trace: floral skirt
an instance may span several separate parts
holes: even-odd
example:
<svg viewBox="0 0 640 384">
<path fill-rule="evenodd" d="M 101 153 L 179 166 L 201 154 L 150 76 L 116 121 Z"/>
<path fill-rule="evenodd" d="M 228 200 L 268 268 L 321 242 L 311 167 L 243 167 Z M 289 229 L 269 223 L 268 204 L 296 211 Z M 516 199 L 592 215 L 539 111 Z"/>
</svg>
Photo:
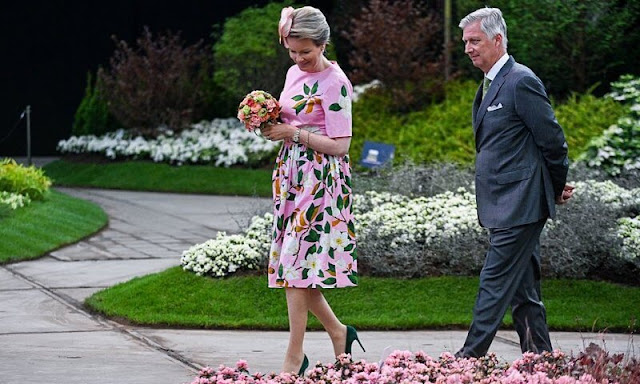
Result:
<svg viewBox="0 0 640 384">
<path fill-rule="evenodd" d="M 306 288 L 332 288 L 353 286 L 357 285 L 357 263 L 355 233 L 352 205 L 351 171 L 348 156 L 335 156 L 319 153 L 303 145 L 285 141 L 277 158 L 272 178 L 273 184 L 274 219 L 268 270 L 268 285 L 273 288 L 287 287 Z"/>
</svg>

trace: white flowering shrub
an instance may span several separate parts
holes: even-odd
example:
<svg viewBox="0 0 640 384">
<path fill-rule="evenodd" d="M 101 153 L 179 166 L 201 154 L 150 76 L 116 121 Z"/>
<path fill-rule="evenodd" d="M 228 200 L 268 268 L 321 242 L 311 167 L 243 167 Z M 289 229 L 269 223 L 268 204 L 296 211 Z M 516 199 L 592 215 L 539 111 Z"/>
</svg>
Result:
<svg viewBox="0 0 640 384">
<path fill-rule="evenodd" d="M 275 151 L 279 146 L 279 142 L 272 142 L 247 131 L 242 123 L 235 118 L 228 118 L 202 122 L 192 125 L 190 129 L 184 130 L 175 136 L 171 130 L 165 130 L 156 139 L 146 139 L 141 136 L 132 136 L 128 131 L 120 130 L 100 136 L 89 135 L 85 136 L 73 136 L 66 140 L 61 140 L 56 148 L 62 153 L 73 154 L 91 153 L 102 155 L 110 159 L 122 158 L 143 159 L 150 159 L 156 162 L 163 162 L 180 165 L 187 163 L 198 164 L 211 164 L 228 167 L 235 164 L 255 165 L 273 157 Z"/>
<path fill-rule="evenodd" d="M 390 237 L 389 247 L 395 247 L 401 243 L 412 244 L 416 242 L 433 243 L 445 238 L 454 238 L 466 232 L 484 233 L 477 220 L 475 196 L 461 187 L 455 192 L 448 191 L 431 197 L 422 197 L 411 198 L 406 196 L 382 192 L 369 191 L 362 195 L 356 195 L 354 199 L 354 208 L 360 231 L 359 241 L 365 241 L 374 228 L 377 236 Z"/>
<path fill-rule="evenodd" d="M 630 103 L 633 104 L 640 104 L 640 77 L 636 77 L 632 75 L 628 74 L 620 77 L 619 81 L 611 83 L 612 91 L 606 96 L 612 98 L 617 101 Z"/>
<path fill-rule="evenodd" d="M 439 275 L 475 275 L 482 268 L 485 252 L 488 247 L 486 231 L 477 224 L 475 198 L 467 188 L 459 188 L 454 192 L 444 192 L 428 197 L 410 197 L 397 194 L 369 192 L 356 196 L 353 206 L 356 210 L 359 263 L 362 272 L 374 275 L 408 277 Z M 640 212 L 640 188 L 625 189 L 610 181 L 587 181 L 569 182 L 576 187 L 574 197 L 569 204 L 559 207 L 556 219 L 549 221 L 541 238 L 542 269 L 545 276 L 579 278 L 595 277 L 624 282 L 637 282 L 640 264 L 629 265 L 629 260 L 640 260 L 638 249 L 632 239 L 640 239 L 640 231 L 628 222 Z M 434 183 L 439 180 L 437 171 L 430 171 Z M 625 245 L 616 238 L 617 234 L 627 239 Z M 620 232 L 619 219 L 624 225 L 624 232 Z M 427 180 L 426 173 L 421 179 Z"/>
<path fill-rule="evenodd" d="M 640 170 L 640 79 L 631 75 L 626 75 L 621 77 L 620 81 L 612 83 L 613 92 L 606 96 L 630 106 L 629 114 L 621 118 L 613 125 L 604 131 L 602 135 L 591 140 L 584 153 L 580 155 L 579 160 L 585 162 L 588 166 L 602 169 L 611 175 L 618 175 L 625 171 Z"/>
<path fill-rule="evenodd" d="M 628 260 L 636 265 L 640 270 L 640 215 L 633 218 L 627 217 L 619 219 L 616 235 L 622 242 L 620 256 L 624 259 Z"/>
<path fill-rule="evenodd" d="M 183 252 L 181 259 L 181 264 L 184 270 L 190 271 L 202 276 L 222 277 L 240 270 L 247 270 L 258 269 L 263 265 L 270 248 L 270 230 L 273 218 L 272 214 L 268 213 L 261 217 L 257 216 L 253 217 L 248 229 L 242 234 L 228 235 L 224 232 L 219 232 L 215 239 L 208 240 L 204 243 L 195 245 Z"/>
<path fill-rule="evenodd" d="M 614 209 L 628 209 L 640 206 L 640 188 L 628 189 L 621 187 L 609 180 L 605 181 L 600 181 L 588 180 L 586 181 L 580 181 L 572 183 L 576 188 L 574 194 L 574 198 L 581 203 L 591 201 L 599 201 L 606 204 Z"/>
<path fill-rule="evenodd" d="M 354 203 L 359 254 L 359 268 L 364 273 L 381 276 L 416 277 L 446 274 L 472 274 L 482 267 L 483 252 L 477 250 L 486 246 L 486 232 L 478 223 L 476 209 L 475 196 L 462 186 L 455 191 L 448 191 L 430 196 L 411 197 L 385 192 L 380 193 L 371 191 L 356 196 Z"/>
<path fill-rule="evenodd" d="M 588 180 L 579 182 L 568 182 L 576 187 L 574 195 L 569 203 L 558 208 L 557 218 L 549 222 L 542 234 L 541 241 L 543 268 L 543 274 L 551 277 L 595 278 L 626 283 L 638 282 L 639 266 L 629 265 L 630 255 L 621 247 L 622 243 L 616 236 L 619 218 L 636 216 L 640 209 L 640 188 L 626 189 L 609 180 L 605 181 Z"/>
<path fill-rule="evenodd" d="M 431 197 L 422 197 L 412 198 L 387 192 L 379 193 L 373 191 L 354 195 L 354 209 L 358 227 L 357 232 L 360 261 L 370 273 L 384 275 L 424 275 L 424 263 L 416 263 L 415 253 L 401 251 L 407 247 L 416 247 L 416 243 L 431 250 L 441 250 L 448 249 L 455 252 L 456 247 L 450 244 L 465 236 L 484 239 L 484 231 L 477 223 L 474 196 L 462 188 L 454 192 L 447 192 Z M 254 216 L 248 229 L 241 235 L 218 234 L 216 238 L 192 247 L 183 253 L 182 260 L 183 268 L 201 275 L 224 276 L 241 268 L 255 269 L 265 265 L 271 242 L 270 235 L 273 215 Z M 374 258 L 365 244 L 375 244 L 374 248 L 382 242 L 385 249 L 402 254 L 406 257 L 393 257 L 393 261 L 382 264 L 368 261 Z M 420 272 L 407 272 L 408 267 L 418 268 Z M 433 264 L 442 262 L 441 258 L 432 257 Z M 475 257 L 480 258 L 474 248 L 471 253 Z M 458 257 L 452 264 L 461 259 L 461 254 L 457 253 Z M 387 253 L 376 253 L 386 257 Z"/>
<path fill-rule="evenodd" d="M 408 168 L 402 170 L 402 175 L 392 179 L 385 174 L 370 177 L 383 180 L 381 191 L 356 191 L 353 196 L 360 273 L 377 276 L 388 276 L 408 278 L 439 275 L 477 275 L 482 267 L 488 244 L 488 233 L 478 224 L 473 187 L 467 169 L 455 169 L 445 165 L 439 169 L 431 167 L 415 166 L 415 182 L 411 185 L 402 181 L 411 179 Z M 542 271 L 546 277 L 595 278 L 628 283 L 637 282 L 640 271 L 639 238 L 640 188 L 624 188 L 610 181 L 588 181 L 568 182 L 576 187 L 574 196 L 568 205 L 559 206 L 556 219 L 549 221 L 541 237 Z M 185 268 L 200 274 L 219 276 L 240 268 L 238 258 L 249 259 L 252 268 L 265 268 L 269 251 L 272 214 L 254 217 L 244 234 L 232 236 L 222 235 L 204 244 L 193 247 L 182 257 Z M 375 182 L 369 182 L 366 187 L 375 187 Z M 454 190 L 445 190 L 448 184 Z"/>
<path fill-rule="evenodd" d="M 22 195 L 22 194 L 5 191 L 0 191 L 0 205 L 6 206 L 12 210 L 16 210 L 16 209 L 24 207 L 30 204 L 31 200 L 28 195 Z"/>
</svg>

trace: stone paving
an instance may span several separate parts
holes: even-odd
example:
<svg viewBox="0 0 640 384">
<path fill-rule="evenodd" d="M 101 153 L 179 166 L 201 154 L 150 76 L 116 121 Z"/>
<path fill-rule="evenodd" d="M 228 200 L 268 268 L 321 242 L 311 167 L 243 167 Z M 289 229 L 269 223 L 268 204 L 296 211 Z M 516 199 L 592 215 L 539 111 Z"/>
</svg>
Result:
<svg viewBox="0 0 640 384">
<path fill-rule="evenodd" d="M 40 259 L 0 266 L 0 383 L 61 383 L 70 384 L 96 382 L 105 383 L 188 383 L 202 366 L 232 365 L 239 359 L 247 359 L 251 371 L 278 371 L 287 342 L 287 332 L 165 329 L 128 326 L 89 312 L 82 305 L 83 300 L 97 291 L 135 277 L 161 271 L 179 264 L 180 253 L 190 246 L 213 237 L 219 231 L 237 232 L 244 228 L 251 216 L 267 211 L 270 205 L 269 199 L 59 188 L 62 192 L 99 203 L 109 216 L 109 225 L 98 233 L 75 244 L 59 249 Z M 442 330 L 401 332 L 359 332 L 367 353 L 355 349 L 355 357 L 376 362 L 392 349 L 423 350 L 434 357 L 444 351 L 455 352 L 461 345 L 467 332 Z M 629 353 L 636 350 L 631 336 L 618 334 L 588 334 L 553 332 L 552 337 L 555 346 L 568 352 L 581 350 L 592 341 L 605 346 L 609 351 Z M 309 332 L 305 340 L 305 351 L 312 361 L 333 361 L 329 337 L 324 332 Z M 517 335 L 512 331 L 500 331 L 491 348 L 502 359 L 512 361 L 520 356 Z"/>
</svg>

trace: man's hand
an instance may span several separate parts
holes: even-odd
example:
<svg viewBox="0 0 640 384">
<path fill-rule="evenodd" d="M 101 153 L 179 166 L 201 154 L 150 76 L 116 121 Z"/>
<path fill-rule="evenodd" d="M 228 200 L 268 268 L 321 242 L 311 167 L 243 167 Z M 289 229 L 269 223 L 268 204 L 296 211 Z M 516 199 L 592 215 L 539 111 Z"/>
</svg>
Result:
<svg viewBox="0 0 640 384">
<path fill-rule="evenodd" d="M 568 200 L 572 197 L 575 187 L 567 184 L 564 185 L 563 191 L 561 195 L 556 197 L 556 204 L 561 205 L 567 203 Z"/>
</svg>

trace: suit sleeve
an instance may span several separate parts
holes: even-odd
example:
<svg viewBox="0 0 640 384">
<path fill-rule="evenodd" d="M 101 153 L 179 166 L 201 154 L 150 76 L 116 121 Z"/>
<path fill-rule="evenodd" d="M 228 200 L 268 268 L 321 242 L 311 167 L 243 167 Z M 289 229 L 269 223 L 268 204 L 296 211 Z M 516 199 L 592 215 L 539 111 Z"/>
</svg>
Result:
<svg viewBox="0 0 640 384">
<path fill-rule="evenodd" d="M 562 128 L 557 121 L 543 85 L 536 76 L 524 76 L 518 82 L 515 89 L 515 104 L 516 112 L 532 134 L 535 142 L 540 150 L 551 177 L 555 196 L 561 196 L 565 184 L 569 165 L 568 158 L 568 148 Z"/>
</svg>

